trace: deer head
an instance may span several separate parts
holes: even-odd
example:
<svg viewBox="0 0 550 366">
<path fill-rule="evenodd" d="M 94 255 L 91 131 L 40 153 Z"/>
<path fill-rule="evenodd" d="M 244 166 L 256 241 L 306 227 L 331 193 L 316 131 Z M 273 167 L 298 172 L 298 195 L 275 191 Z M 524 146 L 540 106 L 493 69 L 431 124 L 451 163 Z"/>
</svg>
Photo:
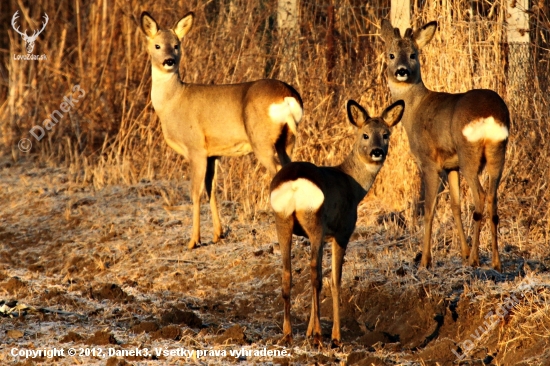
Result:
<svg viewBox="0 0 550 366">
<path fill-rule="evenodd" d="M 38 32 L 36 29 L 30 37 L 26 32 L 26 30 L 23 32 L 19 31 L 19 26 L 16 27 L 16 20 L 19 16 L 17 10 L 12 19 L 11 23 L 14 30 L 21 35 L 23 39 L 26 43 L 26 49 L 29 54 L 33 52 L 35 42 L 40 33 L 44 30 L 47 24 L 49 19 L 46 12 L 43 17 L 45 20 L 42 27 Z"/>
</svg>

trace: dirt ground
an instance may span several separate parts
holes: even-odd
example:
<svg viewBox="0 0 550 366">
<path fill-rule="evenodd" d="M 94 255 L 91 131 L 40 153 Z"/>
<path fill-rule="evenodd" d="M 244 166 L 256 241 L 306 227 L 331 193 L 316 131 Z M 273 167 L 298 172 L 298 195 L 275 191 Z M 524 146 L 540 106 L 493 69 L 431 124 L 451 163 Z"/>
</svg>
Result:
<svg viewBox="0 0 550 366">
<path fill-rule="evenodd" d="M 331 350 L 329 341 L 332 315 L 330 285 L 330 248 L 326 245 L 323 267 L 322 319 L 325 347 L 318 350 L 305 336 L 310 307 L 309 250 L 308 241 L 296 239 L 293 249 L 293 302 L 294 342 L 289 348 L 278 344 L 282 335 L 281 260 L 272 218 L 268 212 L 247 216 L 236 202 L 221 202 L 221 214 L 228 236 L 217 244 L 207 243 L 211 236 L 211 219 L 207 202 L 203 202 L 202 246 L 187 251 L 186 244 L 192 224 L 187 182 L 165 181 L 145 181 L 129 186 L 110 186 L 96 191 L 91 184 L 78 185 L 68 169 L 32 163 L 2 163 L 0 175 L 0 364 L 21 365 L 43 364 L 146 365 L 220 364 L 299 365 L 550 365 L 550 330 L 549 285 L 550 251 L 540 243 L 522 242 L 517 223 L 502 224 L 501 246 L 504 274 L 489 269 L 490 257 L 485 243 L 482 250 L 482 268 L 462 267 L 449 210 L 439 213 L 436 225 L 435 266 L 431 271 L 418 268 L 420 234 L 418 227 L 407 227 L 397 213 L 385 212 L 373 202 L 360 206 L 360 221 L 345 258 L 342 295 L 343 347 Z"/>
</svg>

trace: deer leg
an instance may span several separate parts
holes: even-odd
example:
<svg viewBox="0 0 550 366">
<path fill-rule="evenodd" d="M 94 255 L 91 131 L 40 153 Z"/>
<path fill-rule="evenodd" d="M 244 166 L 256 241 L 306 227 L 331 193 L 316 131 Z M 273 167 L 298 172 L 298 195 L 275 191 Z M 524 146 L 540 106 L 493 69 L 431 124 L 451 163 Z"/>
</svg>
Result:
<svg viewBox="0 0 550 366">
<path fill-rule="evenodd" d="M 501 273 L 502 268 L 498 250 L 498 229 L 499 219 L 497 206 L 497 194 L 498 188 L 502 174 L 505 157 L 506 144 L 499 144 L 501 145 L 486 147 L 488 159 L 486 167 L 489 176 L 488 199 L 488 209 L 491 219 L 492 249 L 492 267 Z"/>
<path fill-rule="evenodd" d="M 315 345 L 322 346 L 322 340 L 320 318 L 320 295 L 322 288 L 322 267 L 323 245 L 323 236 L 324 236 L 322 224 L 319 217 L 316 212 L 301 213 L 297 212 L 297 218 L 309 237 L 311 243 L 310 264 L 312 291 L 312 307 L 311 314 L 306 336 L 313 336 Z"/>
<path fill-rule="evenodd" d="M 476 267 L 480 265 L 479 258 L 479 238 L 482 222 L 485 200 L 485 193 L 480 183 L 477 172 L 479 168 L 476 166 L 468 167 L 462 172 L 467 181 L 472 193 L 474 201 L 475 209 L 473 216 L 474 222 L 474 234 L 471 252 L 469 262 L 472 267 Z"/>
<path fill-rule="evenodd" d="M 496 271 L 502 272 L 501 262 L 499 257 L 498 244 L 498 238 L 497 240 L 499 218 L 497 210 L 497 192 L 500 180 L 500 176 L 496 177 L 492 176 L 489 176 L 488 206 L 488 210 L 491 218 L 492 249 L 492 266 Z"/>
<path fill-rule="evenodd" d="M 282 341 L 288 344 L 292 343 L 292 330 L 290 314 L 291 306 L 291 300 L 290 302 L 292 277 L 291 266 L 291 254 L 293 223 L 293 217 L 283 218 L 279 217 L 276 213 L 276 226 L 278 239 L 282 256 L 283 269 L 282 278 L 282 295 L 284 303 L 283 337 Z"/>
<path fill-rule="evenodd" d="M 424 239 L 422 255 L 421 266 L 428 267 L 431 265 L 431 243 L 432 227 L 437 195 L 440 183 L 439 172 L 435 169 L 428 168 L 423 171 L 423 177 L 425 192 L 425 202 L 424 225 Z"/>
<path fill-rule="evenodd" d="M 277 171 L 281 169 L 281 166 L 276 156 L 275 147 L 274 145 L 267 145 L 263 144 L 258 146 L 253 146 L 254 152 L 259 162 L 267 169 L 269 174 L 273 177 L 277 172 Z"/>
<path fill-rule="evenodd" d="M 313 238 L 310 235 L 311 245 L 311 252 L 310 265 L 312 289 L 312 310 L 307 332 L 306 336 L 313 336 L 315 345 L 322 346 L 322 339 L 320 317 L 320 294 L 322 290 L 322 256 L 323 252 L 322 239 L 322 235 L 318 235 Z"/>
<path fill-rule="evenodd" d="M 191 171 L 191 191 L 193 206 L 193 231 L 192 236 L 188 244 L 188 249 L 193 249 L 196 245 L 200 243 L 200 200 L 207 168 L 207 158 L 198 156 L 191 161 L 190 167 Z"/>
<path fill-rule="evenodd" d="M 340 324 L 340 314 L 339 310 L 340 302 L 340 297 L 341 281 L 343 261 L 349 237 L 345 240 L 341 240 L 333 239 L 332 244 L 332 270 L 331 289 L 333 301 L 333 317 L 332 340 L 332 344 L 335 346 L 340 346 L 341 335 L 340 332 L 341 327 Z"/>
<path fill-rule="evenodd" d="M 420 179 L 420 185 L 419 190 L 416 196 L 415 195 L 414 210 L 414 218 L 416 224 L 416 220 L 424 215 L 425 193 L 425 186 L 424 179 Z"/>
<path fill-rule="evenodd" d="M 207 157 L 207 166 L 205 178 L 205 185 L 210 204 L 214 229 L 213 236 L 213 242 L 215 243 L 219 241 L 223 234 L 222 226 L 220 220 L 217 204 L 216 193 L 217 172 L 216 168 L 218 159 L 218 157 Z"/>
<path fill-rule="evenodd" d="M 449 187 L 451 199 L 451 206 L 454 218 L 455 223 L 461 244 L 461 252 L 463 264 L 467 264 L 468 259 L 470 252 L 466 239 L 461 218 L 460 186 L 459 176 L 459 172 L 457 170 L 449 171 L 448 176 Z"/>
</svg>

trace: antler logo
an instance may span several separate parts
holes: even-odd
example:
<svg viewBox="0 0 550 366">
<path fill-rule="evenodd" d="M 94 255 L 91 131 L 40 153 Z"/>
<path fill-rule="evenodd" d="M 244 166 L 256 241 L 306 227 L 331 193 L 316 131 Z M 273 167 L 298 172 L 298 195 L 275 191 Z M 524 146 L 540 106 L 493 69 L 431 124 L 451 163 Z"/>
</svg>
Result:
<svg viewBox="0 0 550 366">
<path fill-rule="evenodd" d="M 27 53 L 32 53 L 34 48 L 35 42 L 40 33 L 44 30 L 47 24 L 49 19 L 45 12 L 43 17 L 45 20 L 42 27 L 39 31 L 35 30 L 31 36 L 28 36 L 26 28 L 24 32 L 19 31 L 19 26 L 16 27 L 16 21 L 19 16 L 17 10 L 12 19 L 11 23 L 13 28 L 17 33 L 21 35 L 26 44 Z"/>
</svg>

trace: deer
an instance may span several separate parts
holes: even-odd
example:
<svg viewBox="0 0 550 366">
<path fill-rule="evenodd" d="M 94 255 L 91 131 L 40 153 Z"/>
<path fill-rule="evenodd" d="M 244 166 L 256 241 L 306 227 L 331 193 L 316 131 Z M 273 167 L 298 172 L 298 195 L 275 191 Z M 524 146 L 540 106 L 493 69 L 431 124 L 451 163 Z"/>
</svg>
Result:
<svg viewBox="0 0 550 366">
<path fill-rule="evenodd" d="M 479 237 L 486 200 L 491 220 L 492 254 L 492 267 L 500 272 L 502 268 L 498 250 L 497 231 L 499 220 L 497 205 L 497 193 L 503 171 L 510 126 L 510 114 L 506 104 L 496 92 L 486 89 L 475 89 L 456 94 L 432 91 L 422 82 L 419 53 L 433 38 L 437 28 L 437 21 L 432 21 L 415 30 L 408 28 L 402 37 L 398 28 L 394 28 L 388 20 L 383 20 L 381 26 L 381 36 L 385 43 L 385 59 L 387 63 L 387 79 L 393 100 L 404 100 L 407 106 L 402 122 L 408 138 L 411 151 L 421 174 L 424 191 L 424 233 L 421 266 L 430 268 L 432 259 L 431 248 L 432 226 L 437 196 L 440 186 L 440 175 L 447 174 L 452 212 L 461 244 L 462 263 L 475 267 L 479 266 Z M 465 235 L 461 217 L 460 184 L 459 172 L 463 175 L 471 191 L 475 207 L 473 215 L 474 227 L 471 254 Z M 480 182 L 479 176 L 485 168 L 489 180 L 487 194 Z"/>
<path fill-rule="evenodd" d="M 13 16 L 11 23 L 13 28 L 17 33 L 21 35 L 26 44 L 27 53 L 32 53 L 34 48 L 35 42 L 38 37 L 43 31 L 48 23 L 49 19 L 48 15 L 45 12 L 43 17 L 45 21 L 43 23 L 43 27 L 39 30 L 35 30 L 31 36 L 28 36 L 26 28 L 24 32 L 19 31 L 19 26 L 16 26 L 16 21 L 19 17 L 18 12 L 20 11 L 16 11 Z"/>
<path fill-rule="evenodd" d="M 182 54 L 181 45 L 183 39 L 191 29 L 195 13 L 190 12 L 178 21 L 172 29 L 160 29 L 158 24 L 149 13 L 143 12 L 141 16 L 141 28 L 147 39 L 147 51 L 151 58 L 152 79 L 151 100 L 155 111 L 159 118 L 164 139 L 168 146 L 189 160 L 190 168 L 191 192 L 193 207 L 193 229 L 187 248 L 192 249 L 200 243 L 200 198 L 205 187 L 209 199 L 214 229 L 212 242 L 217 243 L 223 234 L 215 195 L 216 167 L 221 156 L 241 156 L 253 152 L 258 160 L 272 176 L 283 166 L 290 162 L 297 134 L 297 127 L 303 115 L 303 102 L 298 92 L 291 86 L 279 80 L 267 79 L 237 84 L 211 85 L 184 83 L 179 76 L 179 65 Z"/>
<path fill-rule="evenodd" d="M 319 297 L 322 289 L 322 269 L 323 247 L 326 238 L 331 240 L 332 262 L 331 288 L 333 304 L 332 344 L 339 347 L 341 339 L 339 306 L 343 260 L 347 246 L 357 221 L 357 208 L 371 187 L 387 156 L 391 128 L 401 120 L 405 106 L 404 101 L 397 101 L 385 109 L 380 117 L 370 117 L 365 109 L 354 100 L 348 100 L 346 107 L 349 122 L 356 127 L 355 140 L 351 151 L 341 164 L 332 167 L 318 166 L 308 162 L 292 162 L 281 169 L 272 180 L 270 187 L 270 203 L 274 213 L 277 235 L 282 257 L 282 295 L 284 303 L 283 337 L 281 341 L 288 344 L 292 343 L 292 333 L 290 315 L 290 301 L 292 277 L 291 266 L 291 247 L 293 234 L 308 237 L 311 244 L 310 265 L 312 292 L 312 300 L 311 313 L 306 337 L 313 337 L 315 345 L 322 346 Z"/>
</svg>

